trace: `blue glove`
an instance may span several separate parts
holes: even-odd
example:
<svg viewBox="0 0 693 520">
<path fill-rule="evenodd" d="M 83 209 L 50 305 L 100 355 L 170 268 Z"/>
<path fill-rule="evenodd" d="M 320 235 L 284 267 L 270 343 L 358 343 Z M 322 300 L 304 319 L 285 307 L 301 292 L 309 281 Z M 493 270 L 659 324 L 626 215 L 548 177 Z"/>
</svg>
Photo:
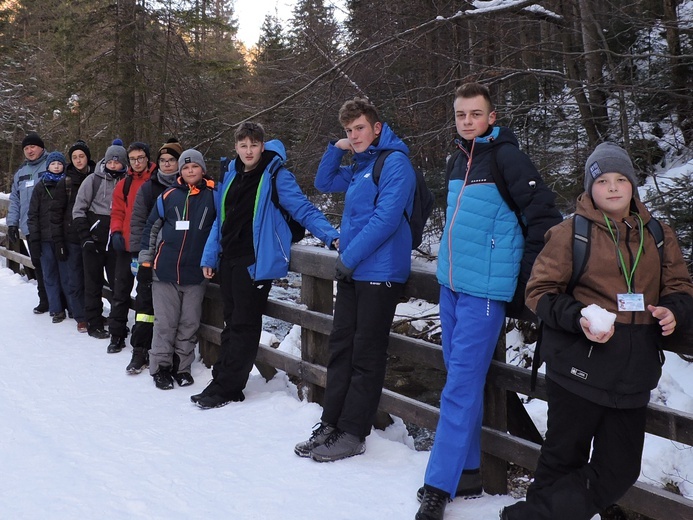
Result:
<svg viewBox="0 0 693 520">
<path fill-rule="evenodd" d="M 121 232 L 114 232 L 111 236 L 111 241 L 112 249 L 119 252 L 123 252 L 126 251 L 126 247 L 125 240 Z"/>
<path fill-rule="evenodd" d="M 138 258 L 136 257 L 132 257 L 130 267 L 132 274 L 136 277 L 138 273 L 140 263 L 139 265 Z"/>
<path fill-rule="evenodd" d="M 336 263 L 335 270 L 335 279 L 339 281 L 343 281 L 349 283 L 354 282 L 352 277 L 354 270 L 349 268 L 344 265 L 341 259 L 341 256 L 339 256 Z"/>
</svg>

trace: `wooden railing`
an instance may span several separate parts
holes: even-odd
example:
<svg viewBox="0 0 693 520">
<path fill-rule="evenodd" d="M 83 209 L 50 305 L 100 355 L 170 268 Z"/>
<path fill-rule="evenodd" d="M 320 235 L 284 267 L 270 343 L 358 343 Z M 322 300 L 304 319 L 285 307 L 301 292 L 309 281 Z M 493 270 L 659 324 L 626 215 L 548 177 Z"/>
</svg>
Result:
<svg viewBox="0 0 693 520">
<path fill-rule="evenodd" d="M 260 372 L 269 379 L 279 369 L 298 379 L 302 395 L 309 400 L 320 402 L 326 382 L 327 343 L 332 321 L 334 253 L 322 248 L 293 245 L 290 270 L 301 274 L 301 305 L 270 299 L 266 311 L 269 316 L 301 326 L 301 359 L 261 344 L 256 362 Z M 540 447 L 533 428 L 527 428 L 527 416 L 517 397 L 518 393 L 545 400 L 545 381 L 540 373 L 535 392 L 530 392 L 530 371 L 506 364 L 504 338 L 501 339 L 487 378 L 482 446 L 483 453 L 482 470 L 485 491 L 494 494 L 507 494 L 507 466 L 509 462 L 531 470 L 535 469 Z M 637 482 L 618 503 L 624 507 L 653 519 L 690 520 L 693 516 L 693 501 L 649 484 Z M 693 415 L 654 404 L 649 404 L 646 432 L 693 447 Z M 200 351 L 205 363 L 209 365 L 218 357 L 221 331 L 223 323 L 220 287 L 211 283 L 205 296 L 200 333 Z M 386 389 L 380 400 L 380 412 L 397 416 L 407 422 L 435 430 L 439 414 L 438 408 Z M 388 353 L 416 361 L 417 365 L 444 369 L 441 349 L 438 345 L 392 333 Z M 405 289 L 405 295 L 438 303 L 438 287 L 432 267 L 415 266 Z M 0 246 L 0 255 L 30 267 L 28 258 Z M 0 224 L 0 239 L 7 228 Z M 7 204 L 0 199 L 0 209 Z"/>
</svg>

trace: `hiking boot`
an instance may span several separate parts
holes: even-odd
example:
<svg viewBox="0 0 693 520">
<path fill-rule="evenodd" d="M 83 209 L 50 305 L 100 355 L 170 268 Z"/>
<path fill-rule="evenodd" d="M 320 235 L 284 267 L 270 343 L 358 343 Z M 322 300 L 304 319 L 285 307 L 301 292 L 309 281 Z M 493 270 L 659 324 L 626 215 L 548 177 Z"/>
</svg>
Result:
<svg viewBox="0 0 693 520">
<path fill-rule="evenodd" d="M 116 336 L 112 336 L 109 344 L 107 348 L 107 353 L 117 353 L 121 351 L 125 348 L 125 341 L 123 337 Z"/>
<path fill-rule="evenodd" d="M 163 390 L 173 389 L 173 379 L 171 374 L 168 369 L 161 368 L 159 371 L 152 376 L 156 387 Z"/>
<path fill-rule="evenodd" d="M 51 313 L 52 319 L 52 323 L 56 324 L 60 323 L 66 319 L 66 317 L 65 312 L 59 312 L 57 313 Z"/>
<path fill-rule="evenodd" d="M 504 508 L 500 511 L 499 515 L 499 519 L 502 520 L 509 520 L 509 517 L 506 510 L 508 508 Z"/>
<path fill-rule="evenodd" d="M 432 487 L 424 486 L 424 495 L 419 509 L 415 517 L 415 520 L 443 520 L 445 508 L 450 499 L 449 494 Z"/>
<path fill-rule="evenodd" d="M 335 430 L 335 426 L 322 422 L 316 424 L 310 437 L 308 440 L 298 443 L 294 449 L 295 454 L 301 457 L 310 457 L 310 452 L 316 447 L 323 444 L 327 439 Z"/>
<path fill-rule="evenodd" d="M 87 333 L 88 329 L 88 325 L 87 322 L 78 322 L 77 325 L 77 331 L 80 333 Z"/>
<path fill-rule="evenodd" d="M 223 407 L 231 402 L 242 402 L 245 398 L 243 392 L 239 392 L 229 397 L 224 396 L 220 394 L 211 394 L 200 397 L 196 402 L 197 406 L 203 409 L 207 409 Z"/>
<path fill-rule="evenodd" d="M 190 386 L 190 385 L 194 384 L 194 380 L 192 376 L 189 372 L 182 372 L 178 373 L 172 373 L 173 378 L 180 387 Z"/>
<path fill-rule="evenodd" d="M 455 497 L 462 497 L 465 499 L 473 499 L 483 497 L 483 490 L 481 476 L 479 469 L 474 469 L 470 470 L 464 470 L 460 478 L 456 492 Z M 417 492 L 417 499 L 420 503 L 423 498 L 425 488 L 422 486 Z"/>
<path fill-rule="evenodd" d="M 126 368 L 126 372 L 133 375 L 141 373 L 143 369 L 147 368 L 148 364 L 148 352 L 146 349 L 139 347 L 134 347 L 132 357 L 130 362 Z"/>
<path fill-rule="evenodd" d="M 88 335 L 91 337 L 98 339 L 108 339 L 111 335 L 101 327 L 96 327 L 88 331 Z"/>
<path fill-rule="evenodd" d="M 310 455 L 313 460 L 317 462 L 330 462 L 365 453 L 365 440 L 336 428 L 327 438 L 323 444 L 317 446 L 310 451 Z"/>
<path fill-rule="evenodd" d="M 47 303 L 40 302 L 34 309 L 33 307 L 33 313 L 38 315 L 41 314 L 48 312 L 49 308 Z"/>
<path fill-rule="evenodd" d="M 197 394 L 191 395 L 190 398 L 191 402 L 197 404 L 198 401 L 204 397 L 210 396 L 221 392 L 217 384 L 212 380 L 205 389 L 201 392 Z"/>
</svg>

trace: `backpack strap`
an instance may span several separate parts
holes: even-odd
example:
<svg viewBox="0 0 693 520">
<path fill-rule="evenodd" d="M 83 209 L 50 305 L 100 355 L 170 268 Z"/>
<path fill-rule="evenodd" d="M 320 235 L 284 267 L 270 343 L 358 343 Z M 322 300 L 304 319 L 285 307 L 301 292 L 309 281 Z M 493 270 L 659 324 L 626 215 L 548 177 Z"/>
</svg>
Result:
<svg viewBox="0 0 693 520">
<path fill-rule="evenodd" d="M 397 152 L 397 150 L 387 149 L 387 150 L 380 151 L 373 167 L 371 176 L 374 183 L 379 188 L 379 181 L 381 176 L 385 161 L 392 153 Z M 378 198 L 379 192 L 374 197 L 373 205 L 375 206 Z M 404 216 L 408 223 L 410 221 L 409 217 L 404 210 Z"/>
<path fill-rule="evenodd" d="M 126 175 L 126 176 L 123 182 L 124 182 L 123 189 L 123 194 L 126 207 L 128 206 L 128 197 L 131 186 L 133 182 L 133 176 L 131 175 Z"/>
<path fill-rule="evenodd" d="M 590 220 L 576 213 L 573 218 L 573 265 L 571 278 L 566 289 L 566 293 L 571 294 L 576 286 L 584 271 L 590 252 L 590 236 L 592 224 Z"/>
<path fill-rule="evenodd" d="M 664 235 L 663 229 L 661 224 L 656 218 L 651 218 L 646 225 L 646 227 L 652 236 L 655 242 L 660 258 L 660 265 L 664 264 L 663 263 L 663 257 Z"/>
<path fill-rule="evenodd" d="M 288 212 L 280 205 L 278 192 L 276 184 L 276 179 L 279 171 L 282 165 L 279 162 L 270 172 L 271 183 L 272 185 L 271 196 L 271 200 L 275 207 L 280 210 L 280 211 L 285 218 L 288 216 Z"/>
</svg>

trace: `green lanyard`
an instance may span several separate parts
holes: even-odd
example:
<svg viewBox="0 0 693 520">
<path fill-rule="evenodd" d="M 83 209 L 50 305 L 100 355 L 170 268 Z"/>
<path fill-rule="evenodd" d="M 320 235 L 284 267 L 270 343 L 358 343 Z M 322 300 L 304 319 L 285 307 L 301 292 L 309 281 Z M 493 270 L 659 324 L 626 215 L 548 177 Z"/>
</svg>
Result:
<svg viewBox="0 0 693 520">
<path fill-rule="evenodd" d="M 644 225 L 642 219 L 639 214 L 635 213 L 635 215 L 638 219 L 640 236 L 640 242 L 636 257 L 630 272 L 627 268 L 622 254 L 619 247 L 617 239 L 611 226 L 609 218 L 604 213 L 604 218 L 615 245 L 620 263 L 627 285 L 628 293 L 632 295 L 632 280 L 643 250 L 644 240 L 643 232 L 644 230 Z"/>
</svg>

